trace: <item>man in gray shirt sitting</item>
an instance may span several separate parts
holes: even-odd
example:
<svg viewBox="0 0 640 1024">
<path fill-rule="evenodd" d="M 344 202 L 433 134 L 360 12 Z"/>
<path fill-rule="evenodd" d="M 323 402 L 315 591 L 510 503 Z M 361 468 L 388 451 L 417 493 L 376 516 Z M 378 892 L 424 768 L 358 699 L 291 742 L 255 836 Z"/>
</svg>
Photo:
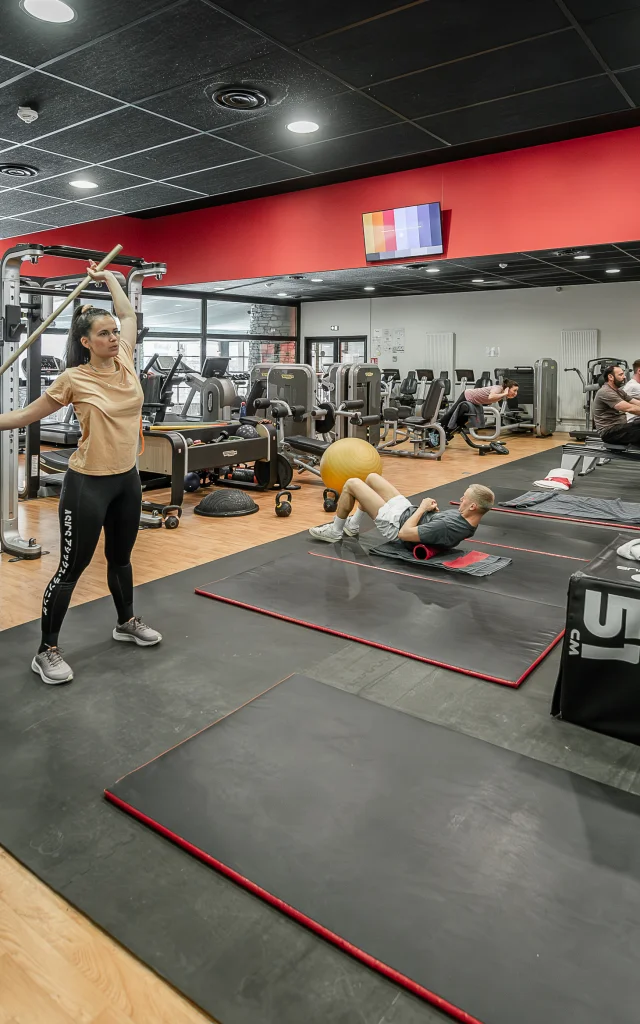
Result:
<svg viewBox="0 0 640 1024">
<path fill-rule="evenodd" d="M 417 508 L 391 484 L 378 474 L 370 474 L 365 482 L 359 479 L 348 479 L 341 494 L 334 521 L 308 530 L 312 537 L 330 543 L 338 543 L 344 535 L 358 537 L 364 518 L 369 516 L 386 542 L 400 539 L 410 551 L 418 543 L 438 550 L 452 549 L 463 540 L 473 536 L 482 517 L 493 505 L 495 499 L 492 490 L 480 484 L 471 484 L 464 493 L 458 508 L 440 512 L 434 498 L 425 498 Z M 351 514 L 357 501 L 359 508 Z"/>
<path fill-rule="evenodd" d="M 631 398 L 624 389 L 625 381 L 625 373 L 621 366 L 610 365 L 603 372 L 605 383 L 596 394 L 593 406 L 593 415 L 596 428 L 603 441 L 610 444 L 640 446 L 640 419 L 627 421 L 626 414 L 630 413 L 640 417 L 640 399 Z"/>
</svg>

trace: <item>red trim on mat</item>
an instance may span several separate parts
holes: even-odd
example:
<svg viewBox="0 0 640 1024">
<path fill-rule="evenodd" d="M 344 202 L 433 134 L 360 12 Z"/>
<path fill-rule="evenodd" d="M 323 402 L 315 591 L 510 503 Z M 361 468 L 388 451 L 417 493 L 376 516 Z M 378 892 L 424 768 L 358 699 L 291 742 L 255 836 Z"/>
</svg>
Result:
<svg viewBox="0 0 640 1024">
<path fill-rule="evenodd" d="M 524 510 L 513 508 L 498 507 L 494 506 L 491 511 L 503 513 L 514 514 L 539 518 L 555 520 L 566 522 L 573 522 L 593 526 L 602 526 L 614 529 L 631 530 L 636 532 L 640 531 L 640 526 L 589 519 L 583 519 L 537 512 L 531 512 Z M 458 506 L 460 501 L 449 501 L 451 505 Z"/>
<path fill-rule="evenodd" d="M 439 577 L 429 577 L 422 573 L 417 574 L 396 569 L 393 569 L 361 562 L 354 559 L 346 559 L 335 556 L 332 556 L 309 550 L 308 554 L 312 556 L 348 564 L 352 564 L 376 570 L 434 582 L 451 586 L 456 585 L 456 581 L 443 579 Z M 427 560 L 416 560 L 422 564 L 426 564 Z"/>
<path fill-rule="evenodd" d="M 476 543 L 512 550 L 520 551 L 530 553 L 535 553 L 551 557 L 587 562 L 590 560 L 576 556 L 570 556 L 548 552 L 537 549 L 533 549 L 504 544 L 480 540 L 475 537 L 472 540 Z"/>
<path fill-rule="evenodd" d="M 108 790 L 105 790 L 105 797 L 119 808 L 153 829 L 222 874 L 331 943 L 346 953 L 427 1001 L 462 1024 L 482 1024 L 482 1022 L 426 988 L 365 952 L 262 888 L 212 856 L 189 842 L 123 800 Z"/>
<path fill-rule="evenodd" d="M 221 722 L 276 687 L 290 678 L 295 673 L 291 673 L 287 676 L 282 678 L 242 704 L 204 726 L 200 729 L 179 741 L 169 748 L 156 755 L 136 768 L 117 779 L 116 783 L 140 770 L 166 754 L 176 749 L 183 744 L 194 738 L 213 726 Z"/>
<path fill-rule="evenodd" d="M 356 642 L 425 663 L 430 664 L 473 677 L 516 688 L 524 681 L 531 672 L 559 641 L 564 636 L 564 630 L 557 636 L 531 666 L 527 668 L 519 678 L 515 681 L 508 680 L 441 662 L 373 641 L 342 632 L 328 627 L 298 619 L 270 610 L 264 609 L 256 605 L 252 605 L 197 588 L 194 593 L 251 611 L 266 615 L 283 621 L 309 628 L 345 639 Z"/>
</svg>

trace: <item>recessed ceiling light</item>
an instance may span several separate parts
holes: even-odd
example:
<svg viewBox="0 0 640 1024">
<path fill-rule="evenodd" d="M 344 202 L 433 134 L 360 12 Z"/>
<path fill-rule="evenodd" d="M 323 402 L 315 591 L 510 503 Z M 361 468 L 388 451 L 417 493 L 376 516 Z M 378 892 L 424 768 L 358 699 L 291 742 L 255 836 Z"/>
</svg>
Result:
<svg viewBox="0 0 640 1024">
<path fill-rule="evenodd" d="M 579 254 L 574 256 L 575 261 L 576 260 L 585 260 L 590 259 L 590 255 L 588 254 Z"/>
<path fill-rule="evenodd" d="M 365 286 L 364 289 L 366 291 L 371 291 L 375 290 L 375 286 Z"/>
<path fill-rule="evenodd" d="M 620 269 L 618 268 L 610 268 L 606 270 L 607 275 L 608 274 L 615 274 L 620 273 Z"/>
<path fill-rule="evenodd" d="M 480 278 L 475 278 L 477 279 L 472 279 L 472 283 L 477 284 L 484 283 L 484 279 Z"/>
<path fill-rule="evenodd" d="M 84 190 L 88 190 L 93 189 L 98 187 L 98 184 L 94 182 L 87 179 L 76 179 L 69 182 L 70 185 L 76 188 Z"/>
<path fill-rule="evenodd" d="M 296 121 L 290 123 L 286 126 L 288 130 L 294 133 L 303 134 L 312 133 L 318 130 L 319 126 L 316 122 L 310 121 Z"/>
<path fill-rule="evenodd" d="M 278 297 L 288 297 L 288 293 L 282 292 L 278 292 L 280 293 L 276 293 Z"/>
<path fill-rule="evenodd" d="M 76 13 L 72 7 L 60 0 L 20 0 L 20 5 L 23 10 L 31 16 L 40 20 L 59 24 L 71 22 L 76 19 Z"/>
<path fill-rule="evenodd" d="M 440 272 L 440 268 L 436 267 L 431 267 L 427 268 L 426 272 L 431 274 L 435 274 Z"/>
<path fill-rule="evenodd" d="M 323 283 L 324 279 L 320 278 L 311 278 L 310 280 L 315 283 Z"/>
</svg>

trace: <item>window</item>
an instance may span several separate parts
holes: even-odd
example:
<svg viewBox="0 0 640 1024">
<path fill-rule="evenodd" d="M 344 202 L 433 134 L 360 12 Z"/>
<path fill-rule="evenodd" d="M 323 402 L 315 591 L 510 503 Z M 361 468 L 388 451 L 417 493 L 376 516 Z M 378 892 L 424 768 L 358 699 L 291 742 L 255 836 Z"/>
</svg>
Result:
<svg viewBox="0 0 640 1024">
<path fill-rule="evenodd" d="M 295 339 L 296 334 L 296 307 L 292 306 L 258 303 L 245 303 L 220 300 L 207 300 L 207 335 L 232 335 L 239 334 L 268 339 L 274 337 Z"/>
</svg>

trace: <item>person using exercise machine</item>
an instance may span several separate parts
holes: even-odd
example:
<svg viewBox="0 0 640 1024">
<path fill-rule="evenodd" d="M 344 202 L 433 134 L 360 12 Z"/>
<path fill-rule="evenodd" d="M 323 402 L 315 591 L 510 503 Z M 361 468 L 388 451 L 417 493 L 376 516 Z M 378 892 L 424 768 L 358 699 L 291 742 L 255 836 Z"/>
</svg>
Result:
<svg viewBox="0 0 640 1024">
<path fill-rule="evenodd" d="M 23 427 L 73 403 L 82 431 L 79 447 L 70 460 L 59 503 L 61 554 L 59 567 L 44 592 L 42 611 L 42 641 L 30 667 L 48 684 L 70 683 L 74 676 L 58 645 L 58 636 L 77 581 L 91 561 L 104 526 L 108 585 L 116 606 L 117 621 L 112 638 L 146 647 L 160 643 L 162 635 L 148 626 L 133 612 L 133 578 L 130 557 L 139 529 L 141 505 L 141 486 L 136 464 L 141 429 L 142 389 L 135 369 L 133 356 L 137 335 L 136 314 L 115 276 L 109 271 L 97 271 L 93 262 L 86 271 L 94 281 L 107 283 L 121 327 L 120 332 L 113 316 L 104 309 L 85 305 L 75 309 L 67 343 L 66 368 L 40 398 L 23 409 L 0 416 L 0 430 Z"/>
<path fill-rule="evenodd" d="M 630 413 L 636 417 L 640 416 L 640 399 L 632 398 L 625 389 L 625 373 L 622 367 L 611 365 L 604 369 L 603 374 L 605 382 L 596 394 L 593 405 L 593 415 L 596 428 L 603 442 L 615 445 L 633 445 L 640 446 L 640 419 L 627 420 L 626 414 Z"/>
<path fill-rule="evenodd" d="M 632 376 L 624 384 L 624 390 L 628 400 L 640 399 L 640 358 L 634 361 L 632 368 Z M 640 413 L 632 413 L 628 412 L 625 414 L 628 423 L 638 420 Z"/>
<path fill-rule="evenodd" d="M 507 399 L 508 400 L 517 397 L 519 385 L 514 381 L 506 378 L 501 384 L 492 385 L 487 387 L 482 387 L 466 389 L 464 393 L 464 399 L 468 402 L 474 405 L 485 406 Z"/>
<path fill-rule="evenodd" d="M 436 500 L 426 497 L 417 507 L 379 474 L 371 473 L 365 481 L 356 478 L 348 479 L 340 495 L 335 521 L 308 530 L 313 538 L 330 543 L 340 542 L 344 533 L 350 537 L 358 537 L 365 516 L 369 516 L 386 542 L 401 540 L 409 550 L 419 543 L 440 550 L 452 549 L 463 540 L 473 536 L 484 514 L 493 507 L 495 498 L 493 492 L 483 485 L 473 484 L 466 489 L 457 508 L 440 512 Z M 352 513 L 357 501 L 359 508 Z"/>
</svg>

